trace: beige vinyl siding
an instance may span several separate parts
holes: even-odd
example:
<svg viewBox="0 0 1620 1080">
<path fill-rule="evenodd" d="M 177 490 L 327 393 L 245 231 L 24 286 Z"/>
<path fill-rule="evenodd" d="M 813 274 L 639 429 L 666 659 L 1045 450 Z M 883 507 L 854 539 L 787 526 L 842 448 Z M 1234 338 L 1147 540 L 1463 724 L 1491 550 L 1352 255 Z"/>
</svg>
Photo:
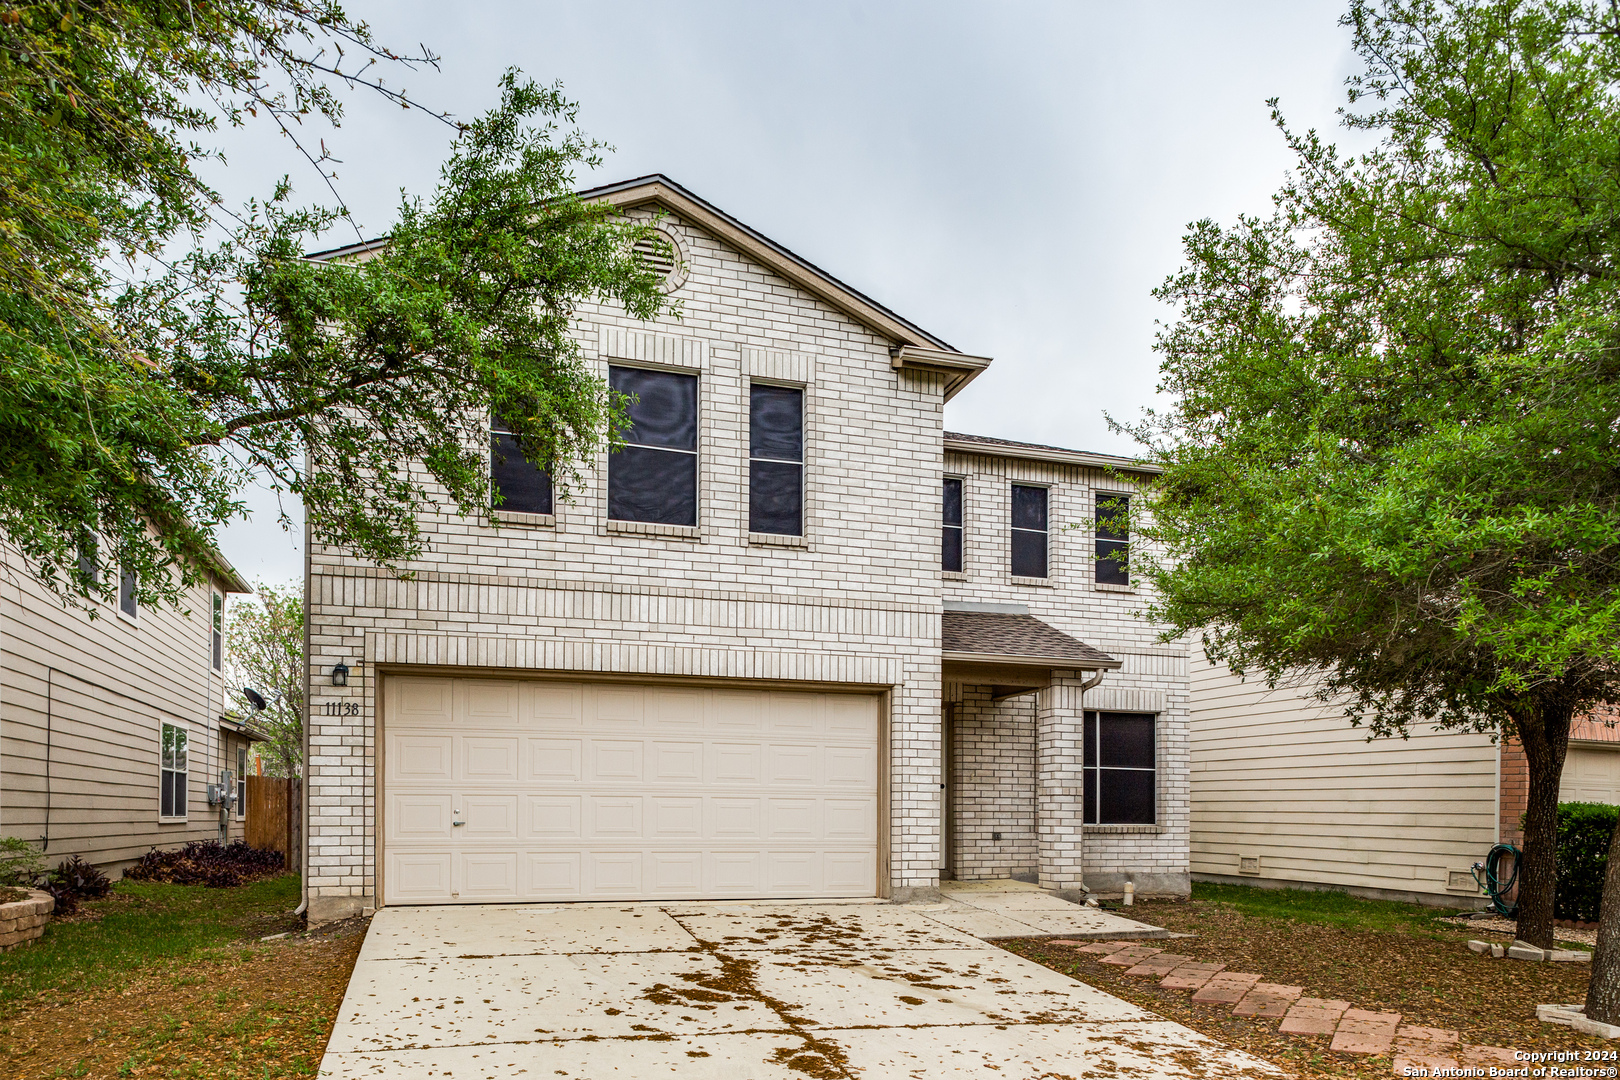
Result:
<svg viewBox="0 0 1620 1080">
<path fill-rule="evenodd" d="M 1415 727 L 1409 739 L 1367 740 L 1367 729 L 1352 727 L 1341 710 L 1312 700 L 1308 686 L 1268 690 L 1262 679 L 1239 680 L 1227 670 L 1210 666 L 1197 646 L 1192 651 L 1192 815 L 1191 870 L 1196 875 L 1292 882 L 1428 895 L 1460 895 L 1448 887 L 1448 874 L 1481 859 L 1496 840 L 1497 750 L 1487 736 Z M 1240 874 L 1241 858 L 1259 858 L 1259 875 Z"/>
<path fill-rule="evenodd" d="M 217 719 L 224 704 L 222 680 L 210 667 L 212 584 L 200 584 L 186 595 L 185 610 L 142 609 L 135 620 L 120 617 L 114 604 L 99 604 L 94 620 L 84 609 L 64 606 L 32 581 L 14 552 L 0 548 L 7 573 L 0 581 L 0 834 L 46 844 L 45 856 L 50 863 L 75 853 L 97 864 L 118 867 L 153 847 L 218 836 L 218 815 L 206 805 L 206 783 L 226 764 Z M 189 738 L 187 821 L 158 823 L 160 732 L 164 722 L 184 726 Z"/>
</svg>

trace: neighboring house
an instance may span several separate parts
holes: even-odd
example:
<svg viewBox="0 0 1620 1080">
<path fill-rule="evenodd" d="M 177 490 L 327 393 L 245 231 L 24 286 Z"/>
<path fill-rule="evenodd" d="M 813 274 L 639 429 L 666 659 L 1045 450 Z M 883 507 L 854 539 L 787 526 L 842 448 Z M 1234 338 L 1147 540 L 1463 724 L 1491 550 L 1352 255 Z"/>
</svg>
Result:
<svg viewBox="0 0 1620 1080">
<path fill-rule="evenodd" d="M 152 848 L 221 837 L 221 809 L 208 805 L 207 788 L 228 772 L 233 787 L 253 734 L 223 716 L 228 698 L 223 679 L 223 612 L 226 595 L 252 591 L 222 558 L 216 558 L 202 581 L 186 592 L 182 608 L 137 606 L 131 577 L 121 575 L 117 602 L 66 606 L 35 582 L 14 550 L 0 546 L 0 801 L 0 834 L 37 843 L 49 864 L 74 854 L 115 873 Z M 117 568 L 100 566 L 93 551 L 85 553 L 80 573 L 113 574 Z M 244 827 L 234 812 L 223 823 L 229 838 L 240 838 Z"/>
<path fill-rule="evenodd" d="M 583 308 L 575 325 L 588 363 L 617 389 L 638 395 L 626 449 L 597 460 L 587 487 L 565 500 L 493 423 L 492 476 L 505 501 L 500 530 L 445 513 L 421 521 L 431 550 L 399 577 L 316 542 L 308 547 L 307 895 L 311 919 L 322 922 L 387 904 L 776 897 L 934 897 L 941 878 L 1030 877 L 1070 895 L 1136 881 L 1143 892 L 1187 891 L 1187 680 L 1185 648 L 1156 644 L 1123 558 L 1130 539 L 1112 521 L 1113 499 L 1133 492 L 1128 460 L 943 433 L 943 406 L 990 362 L 963 354 L 659 175 L 587 192 L 637 215 L 656 212 L 681 258 L 667 271 L 683 315 L 642 324 L 611 305 Z M 361 256 L 369 244 L 316 257 Z"/>
<path fill-rule="evenodd" d="M 1195 879 L 1276 886 L 1327 886 L 1369 896 L 1441 905 L 1467 903 L 1480 893 L 1469 871 L 1499 841 L 1520 844 L 1529 778 L 1522 750 L 1512 743 L 1497 745 L 1489 735 L 1442 731 L 1415 724 L 1408 739 L 1367 739 L 1367 729 L 1352 726 L 1340 708 L 1316 702 L 1307 684 L 1268 689 L 1261 677 L 1239 680 L 1227 668 L 1210 665 L 1196 646 L 1192 660 L 1192 872 Z M 1601 715 L 1575 723 L 1563 775 L 1560 800 L 1620 802 L 1620 731 Z"/>
</svg>

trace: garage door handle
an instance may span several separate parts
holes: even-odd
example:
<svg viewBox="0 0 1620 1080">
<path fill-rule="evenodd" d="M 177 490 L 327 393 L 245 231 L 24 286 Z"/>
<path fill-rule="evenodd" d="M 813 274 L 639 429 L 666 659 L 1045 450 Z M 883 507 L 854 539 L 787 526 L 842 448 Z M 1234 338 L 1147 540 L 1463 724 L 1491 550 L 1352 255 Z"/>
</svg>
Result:
<svg viewBox="0 0 1620 1080">
<path fill-rule="evenodd" d="M 466 823 L 462 821 L 453 821 L 452 824 L 454 827 L 458 827 L 462 826 Z"/>
</svg>

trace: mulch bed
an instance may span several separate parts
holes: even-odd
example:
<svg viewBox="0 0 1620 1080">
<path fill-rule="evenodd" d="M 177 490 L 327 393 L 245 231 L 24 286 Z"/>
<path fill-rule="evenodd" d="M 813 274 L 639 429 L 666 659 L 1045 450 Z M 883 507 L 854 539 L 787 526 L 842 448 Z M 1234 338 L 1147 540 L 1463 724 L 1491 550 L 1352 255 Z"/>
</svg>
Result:
<svg viewBox="0 0 1620 1080">
<path fill-rule="evenodd" d="M 51 993 L 34 1000 L 0 1023 L 0 1074 L 9 1077 L 194 1077 L 209 1080 L 256 1080 L 315 1076 L 364 934 L 365 920 L 358 919 L 272 942 L 247 941 L 207 958 L 137 977 L 114 989 L 79 994 Z"/>
<path fill-rule="evenodd" d="M 1205 901 L 1141 903 L 1132 916 L 1154 925 L 1198 936 L 1147 943 L 1204 961 L 1225 963 L 1230 971 L 1260 973 L 1263 981 L 1304 986 L 1307 996 L 1345 1000 L 1355 1008 L 1401 1012 L 1405 1023 L 1458 1030 L 1465 1042 L 1534 1051 L 1615 1050 L 1617 1045 L 1535 1020 L 1535 1004 L 1584 1001 L 1590 965 L 1493 960 L 1469 952 L 1464 944 L 1472 934 L 1438 928 L 1430 933 L 1354 930 L 1244 916 L 1228 905 Z M 1279 1035 L 1276 1021 L 1235 1017 L 1227 1007 L 1192 1003 L 1188 992 L 1161 989 L 1154 980 L 1123 975 L 1122 968 L 1101 964 L 1097 956 L 1037 939 L 1000 942 L 1015 952 L 1306 1077 L 1391 1077 L 1392 1059 L 1331 1052 L 1327 1036 Z"/>
</svg>

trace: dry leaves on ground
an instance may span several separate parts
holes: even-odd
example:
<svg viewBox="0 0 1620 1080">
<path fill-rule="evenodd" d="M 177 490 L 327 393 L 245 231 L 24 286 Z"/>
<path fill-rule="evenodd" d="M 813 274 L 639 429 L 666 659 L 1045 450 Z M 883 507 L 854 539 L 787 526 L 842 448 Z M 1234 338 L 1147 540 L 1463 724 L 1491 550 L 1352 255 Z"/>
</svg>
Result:
<svg viewBox="0 0 1620 1080">
<path fill-rule="evenodd" d="M 1133 918 L 1196 937 L 1151 943 L 1203 961 L 1225 963 L 1230 971 L 1260 973 L 1265 981 L 1304 986 L 1308 996 L 1349 1001 L 1354 1008 L 1401 1012 L 1406 1023 L 1459 1030 L 1465 1042 L 1529 1050 L 1614 1050 L 1613 1044 L 1535 1020 L 1536 1003 L 1584 1001 L 1590 968 L 1586 965 L 1494 960 L 1467 951 L 1468 933 L 1437 929 L 1430 934 L 1348 929 L 1246 916 L 1221 903 L 1195 901 L 1140 904 Z M 1077 949 L 1034 939 L 1001 943 L 1013 951 L 1307 1077 L 1391 1077 L 1391 1059 L 1331 1052 L 1327 1036 L 1279 1035 L 1276 1021 L 1235 1017 L 1229 1008 L 1191 1003 L 1189 992 L 1161 989 L 1155 980 L 1130 976 Z"/>
<path fill-rule="evenodd" d="M 79 994 L 53 992 L 40 996 L 0 1020 L 0 1065 L 6 1076 L 111 1078 L 180 1076 L 208 1080 L 256 1080 L 315 1075 L 363 936 L 364 922 L 357 920 L 318 934 L 243 945 L 141 975 L 114 988 Z"/>
</svg>

